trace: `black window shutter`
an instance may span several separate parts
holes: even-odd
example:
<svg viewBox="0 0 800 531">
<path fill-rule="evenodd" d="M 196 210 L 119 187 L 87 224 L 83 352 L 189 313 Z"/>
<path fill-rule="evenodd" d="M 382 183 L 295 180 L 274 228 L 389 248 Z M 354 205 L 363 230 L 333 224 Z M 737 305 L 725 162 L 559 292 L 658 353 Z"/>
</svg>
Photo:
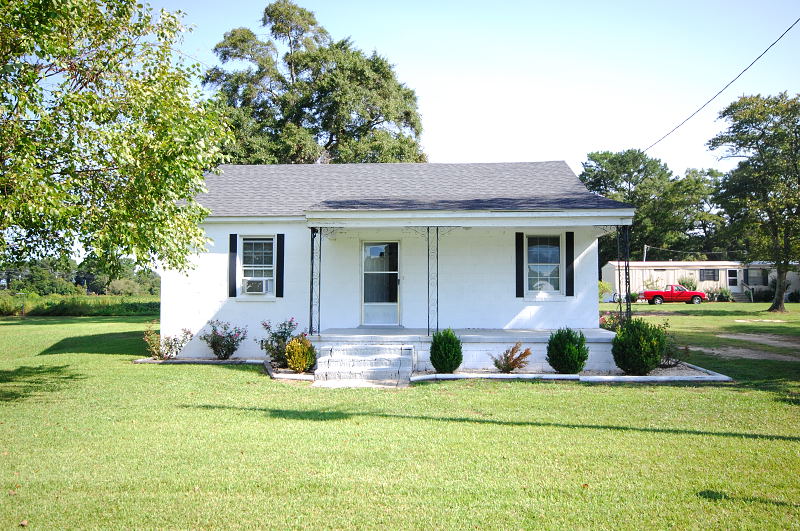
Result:
<svg viewBox="0 0 800 531">
<path fill-rule="evenodd" d="M 520 298 L 524 297 L 525 271 L 525 261 L 524 236 L 522 232 L 517 232 L 515 235 L 515 247 L 516 251 L 515 255 L 516 269 L 516 297 Z"/>
<path fill-rule="evenodd" d="M 237 263 L 237 256 L 238 234 L 229 234 L 229 246 L 228 269 L 228 297 L 237 297 L 236 275 Z"/>
<path fill-rule="evenodd" d="M 566 296 L 574 296 L 574 232 L 566 232 L 565 239 L 565 246 L 566 280 L 565 278 L 566 286 Z"/>
<path fill-rule="evenodd" d="M 749 274 L 749 269 L 744 269 L 743 273 L 744 279 L 744 283 L 748 284 L 750 283 Z"/>
<path fill-rule="evenodd" d="M 276 256 L 275 271 L 276 275 L 275 292 L 276 297 L 284 297 L 284 248 L 285 234 L 277 234 L 276 243 Z"/>
</svg>

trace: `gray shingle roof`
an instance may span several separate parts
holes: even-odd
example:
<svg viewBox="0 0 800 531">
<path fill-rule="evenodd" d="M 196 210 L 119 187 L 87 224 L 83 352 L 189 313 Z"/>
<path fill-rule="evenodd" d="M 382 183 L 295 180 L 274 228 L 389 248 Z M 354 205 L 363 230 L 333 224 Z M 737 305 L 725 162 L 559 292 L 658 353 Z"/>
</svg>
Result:
<svg viewBox="0 0 800 531">
<path fill-rule="evenodd" d="M 307 210 L 387 210 L 507 210 L 511 211 L 544 210 L 629 208 L 629 205 L 601 197 L 589 192 L 564 161 L 518 163 L 443 164 L 433 163 L 283 165 L 222 165 L 222 175 L 206 175 L 208 193 L 199 195 L 198 201 L 212 211 L 212 216 L 267 216 L 300 215 Z"/>
</svg>

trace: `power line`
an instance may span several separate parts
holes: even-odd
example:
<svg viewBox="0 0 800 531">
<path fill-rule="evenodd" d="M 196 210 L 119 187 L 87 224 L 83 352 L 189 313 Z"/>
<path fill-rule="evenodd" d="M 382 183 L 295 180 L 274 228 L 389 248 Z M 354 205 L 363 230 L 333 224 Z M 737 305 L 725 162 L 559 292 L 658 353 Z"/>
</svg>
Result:
<svg viewBox="0 0 800 531">
<path fill-rule="evenodd" d="M 748 70 L 775 45 L 796 25 L 800 22 L 800 16 L 785 31 L 756 58 L 734 78 L 699 108 L 690 115 L 671 130 L 645 149 L 642 151 L 646 152 L 665 139 L 673 133 L 701 111 L 744 74 Z"/>
</svg>

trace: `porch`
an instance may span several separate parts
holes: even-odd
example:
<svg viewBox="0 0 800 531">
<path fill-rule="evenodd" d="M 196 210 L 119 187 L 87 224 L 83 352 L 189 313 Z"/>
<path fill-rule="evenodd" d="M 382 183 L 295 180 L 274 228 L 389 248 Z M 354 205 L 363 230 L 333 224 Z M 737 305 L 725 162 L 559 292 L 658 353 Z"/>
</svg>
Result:
<svg viewBox="0 0 800 531">
<path fill-rule="evenodd" d="M 319 356 L 341 357 L 352 356 L 354 352 L 368 356 L 371 349 L 376 348 L 384 352 L 396 350 L 396 356 L 411 356 L 410 364 L 413 371 L 418 372 L 434 369 L 430 363 L 430 350 L 431 338 L 426 328 L 413 328 L 393 327 L 387 328 L 359 327 L 355 328 L 330 328 L 311 336 L 311 340 L 318 347 Z M 523 348 L 530 348 L 532 352 L 526 372 L 543 373 L 554 372 L 546 360 L 547 343 L 552 330 L 530 329 L 500 329 L 463 328 L 453 330 L 462 342 L 463 360 L 461 370 L 494 370 L 492 359 L 519 341 Z M 611 353 L 612 332 L 598 328 L 579 329 L 586 338 L 589 351 L 586 370 L 618 372 Z"/>
</svg>

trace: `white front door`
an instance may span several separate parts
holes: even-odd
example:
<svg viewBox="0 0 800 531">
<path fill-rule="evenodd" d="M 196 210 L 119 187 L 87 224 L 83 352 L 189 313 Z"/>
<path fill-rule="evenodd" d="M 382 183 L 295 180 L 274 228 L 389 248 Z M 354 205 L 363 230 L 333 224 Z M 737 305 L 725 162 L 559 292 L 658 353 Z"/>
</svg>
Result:
<svg viewBox="0 0 800 531">
<path fill-rule="evenodd" d="M 362 249 L 362 325 L 382 325 L 395 326 L 399 324 L 399 242 L 364 242 Z"/>
<path fill-rule="evenodd" d="M 741 293 L 742 291 L 741 283 L 739 277 L 739 270 L 735 269 L 727 269 L 727 280 L 728 288 L 731 292 L 736 293 Z"/>
</svg>

